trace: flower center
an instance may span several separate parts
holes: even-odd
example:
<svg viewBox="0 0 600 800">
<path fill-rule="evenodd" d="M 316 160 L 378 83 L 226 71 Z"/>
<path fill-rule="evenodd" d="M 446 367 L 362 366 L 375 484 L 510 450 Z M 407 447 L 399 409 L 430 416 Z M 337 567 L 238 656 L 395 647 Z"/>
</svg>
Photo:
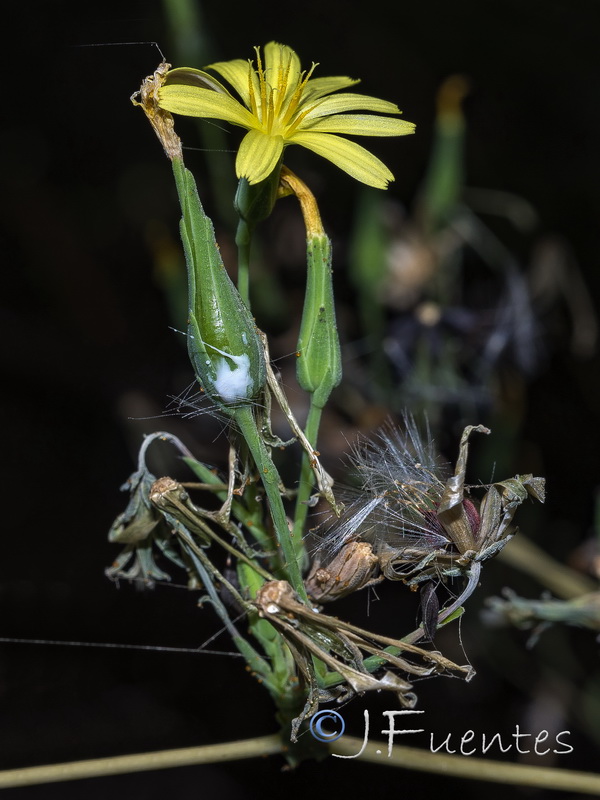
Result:
<svg viewBox="0 0 600 800">
<path fill-rule="evenodd" d="M 258 128 L 269 135 L 289 138 L 309 111 L 310 107 L 303 108 L 302 95 L 306 85 L 317 65 L 315 62 L 308 72 L 303 71 L 295 81 L 295 85 L 289 80 L 292 63 L 292 53 L 288 54 L 287 60 L 280 59 L 276 74 L 268 76 L 263 66 L 259 48 L 256 46 L 257 66 L 254 70 L 253 61 L 249 60 L 248 82 L 250 109 L 259 124 Z"/>
</svg>

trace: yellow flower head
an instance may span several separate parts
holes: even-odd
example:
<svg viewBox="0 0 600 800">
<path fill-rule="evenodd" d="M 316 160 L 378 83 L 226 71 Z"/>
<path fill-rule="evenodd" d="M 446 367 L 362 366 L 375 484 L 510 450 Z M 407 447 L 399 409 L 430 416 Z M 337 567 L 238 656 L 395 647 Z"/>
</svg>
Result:
<svg viewBox="0 0 600 800">
<path fill-rule="evenodd" d="M 414 133 L 415 124 L 392 117 L 350 112 L 365 111 L 396 115 L 402 113 L 394 103 L 355 93 L 331 94 L 359 82 L 345 76 L 312 78 L 316 63 L 307 71 L 301 71 L 299 58 L 290 47 L 271 42 L 264 47 L 264 60 L 256 47 L 256 68 L 253 62 L 240 59 L 212 64 L 205 68 L 215 71 L 235 89 L 242 101 L 237 100 L 220 82 L 207 72 L 190 68 L 179 68 L 168 71 L 158 91 L 158 105 L 167 112 L 205 118 L 221 119 L 247 129 L 247 133 L 241 143 L 236 160 L 237 176 L 255 184 L 267 178 L 279 162 L 285 147 L 290 144 L 299 144 L 326 158 L 356 179 L 371 186 L 384 189 L 394 176 L 381 161 L 363 147 L 335 134 L 396 136 Z"/>
</svg>

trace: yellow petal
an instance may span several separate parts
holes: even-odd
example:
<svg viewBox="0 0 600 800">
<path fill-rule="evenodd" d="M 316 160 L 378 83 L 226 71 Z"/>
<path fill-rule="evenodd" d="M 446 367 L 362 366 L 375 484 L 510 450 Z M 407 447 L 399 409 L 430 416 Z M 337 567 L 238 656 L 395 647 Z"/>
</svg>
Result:
<svg viewBox="0 0 600 800">
<path fill-rule="evenodd" d="M 290 47 L 273 42 L 269 42 L 264 48 L 264 65 L 266 82 L 284 96 L 284 102 L 288 100 L 295 90 L 299 81 L 301 70 L 300 59 Z"/>
<path fill-rule="evenodd" d="M 361 79 L 352 79 L 348 77 L 340 76 L 330 76 L 332 77 L 312 78 L 307 82 L 303 92 L 303 101 L 308 100 L 313 101 L 323 96 L 359 83 Z"/>
<path fill-rule="evenodd" d="M 357 180 L 376 188 L 385 189 L 390 181 L 394 181 L 394 176 L 380 160 L 360 145 L 340 137 L 329 134 L 300 131 L 293 135 L 290 143 L 302 145 L 330 161 Z"/>
<path fill-rule="evenodd" d="M 236 171 L 238 178 L 246 177 L 250 184 L 255 184 L 265 179 L 275 168 L 281 156 L 284 145 L 283 137 L 270 135 L 256 130 L 250 130 L 242 141 L 236 159 Z"/>
<path fill-rule="evenodd" d="M 221 119 L 243 127 L 250 128 L 257 123 L 251 113 L 228 93 L 224 95 L 214 91 L 193 86 L 175 84 L 162 86 L 158 93 L 159 106 L 169 112 L 203 118 L 212 118 Z"/>
<path fill-rule="evenodd" d="M 349 111 L 360 110 L 377 112 L 389 114 L 398 114 L 402 113 L 395 103 L 383 100 L 365 95 L 350 93 L 343 94 L 326 97 L 316 103 L 314 107 L 308 112 L 304 119 L 309 120 L 328 115 L 343 113 Z"/>
<path fill-rule="evenodd" d="M 414 133 L 415 129 L 414 123 L 395 118 L 355 114 L 341 114 L 315 120 L 312 124 L 305 126 L 304 122 L 300 125 L 300 129 L 312 132 L 340 133 L 349 135 L 398 136 Z"/>
<path fill-rule="evenodd" d="M 207 69 L 212 69 L 219 73 L 239 94 L 246 106 L 250 107 L 249 88 L 249 61 L 241 59 L 237 59 L 229 61 L 216 63 L 208 65 Z M 258 92 L 258 84 L 254 70 L 251 70 L 252 76 L 256 83 L 255 92 Z"/>
</svg>

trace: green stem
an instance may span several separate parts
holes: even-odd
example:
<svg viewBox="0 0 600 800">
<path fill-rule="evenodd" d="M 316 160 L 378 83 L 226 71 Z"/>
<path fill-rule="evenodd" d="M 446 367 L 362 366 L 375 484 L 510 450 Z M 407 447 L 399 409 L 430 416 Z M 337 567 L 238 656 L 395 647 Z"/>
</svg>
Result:
<svg viewBox="0 0 600 800">
<path fill-rule="evenodd" d="M 138 772 L 206 763 L 262 757 L 266 755 L 280 753 L 284 747 L 281 737 L 277 734 L 254 739 L 221 744 L 103 758 L 0 771 L 0 789 L 11 787 L 41 784 Z"/>
<path fill-rule="evenodd" d="M 516 785 L 520 787 L 532 787 L 594 795 L 600 791 L 600 778 L 597 774 L 526 764 L 507 763 L 490 759 L 464 757 L 460 755 L 437 753 L 412 747 L 405 747 L 394 744 L 391 756 L 387 757 L 387 743 L 379 741 L 370 741 L 360 755 L 360 760 L 383 765 L 390 766 L 442 775 L 446 778 L 462 778 Z M 353 755 L 359 752 L 364 741 L 354 737 L 344 736 L 330 746 L 335 753 Z"/>
<path fill-rule="evenodd" d="M 244 219 L 240 218 L 237 229 L 235 241 L 238 249 L 238 290 L 246 306 L 250 307 L 249 288 L 249 274 L 250 252 L 252 237 L 252 231 L 249 225 Z"/>
<path fill-rule="evenodd" d="M 244 405 L 234 410 L 234 418 L 246 442 L 260 475 L 269 503 L 270 510 L 278 542 L 282 552 L 286 572 L 290 583 L 298 595 L 304 602 L 308 601 L 301 575 L 299 563 L 299 557 L 293 545 L 280 492 L 280 476 L 260 435 L 250 406 Z"/>
<path fill-rule="evenodd" d="M 0 771 L 0 789 L 114 775 L 253 758 L 282 753 L 287 748 L 278 733 L 254 739 L 170 750 L 95 759 Z M 579 771 L 542 767 L 535 765 L 506 763 L 489 759 L 469 758 L 459 755 L 448 755 L 394 744 L 391 757 L 387 757 L 387 742 L 370 741 L 361 753 L 358 760 L 375 763 L 379 766 L 397 767 L 443 775 L 447 778 L 461 778 L 565 791 L 599 796 L 600 790 L 600 775 Z M 336 753 L 354 756 L 363 747 L 363 740 L 354 737 L 344 736 L 329 747 Z"/>
<path fill-rule="evenodd" d="M 303 536 L 308 510 L 308 502 L 313 485 L 313 473 L 308 453 L 304 452 L 302 462 L 294 519 L 294 538 L 298 539 Z M 316 448 L 322 408 L 314 404 L 312 394 L 308 415 L 304 432 L 312 448 Z"/>
</svg>

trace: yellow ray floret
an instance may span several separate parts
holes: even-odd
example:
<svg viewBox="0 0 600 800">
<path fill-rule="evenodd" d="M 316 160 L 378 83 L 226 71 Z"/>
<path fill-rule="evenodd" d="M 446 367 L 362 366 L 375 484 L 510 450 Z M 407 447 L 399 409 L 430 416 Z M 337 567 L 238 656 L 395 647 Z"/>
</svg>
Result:
<svg viewBox="0 0 600 800">
<path fill-rule="evenodd" d="M 158 106 L 175 114 L 223 120 L 249 130 L 240 146 L 236 160 L 236 175 L 254 184 L 266 179 L 276 167 L 286 146 L 292 144 L 301 145 L 327 159 L 359 181 L 383 190 L 394 177 L 383 163 L 363 147 L 338 135 L 381 136 L 399 136 L 415 132 L 415 124 L 390 116 L 379 116 L 375 114 L 397 115 L 401 113 L 394 103 L 355 93 L 331 94 L 352 86 L 359 81 L 343 76 L 311 78 L 317 64 L 302 72 L 298 56 L 290 47 L 271 42 L 264 47 L 264 61 L 259 48 L 255 48 L 256 63 L 239 59 L 211 64 L 206 68 L 214 71 L 231 85 L 242 101 L 235 98 L 225 86 L 208 72 L 190 68 L 180 68 L 168 71 L 158 92 Z"/>
</svg>

